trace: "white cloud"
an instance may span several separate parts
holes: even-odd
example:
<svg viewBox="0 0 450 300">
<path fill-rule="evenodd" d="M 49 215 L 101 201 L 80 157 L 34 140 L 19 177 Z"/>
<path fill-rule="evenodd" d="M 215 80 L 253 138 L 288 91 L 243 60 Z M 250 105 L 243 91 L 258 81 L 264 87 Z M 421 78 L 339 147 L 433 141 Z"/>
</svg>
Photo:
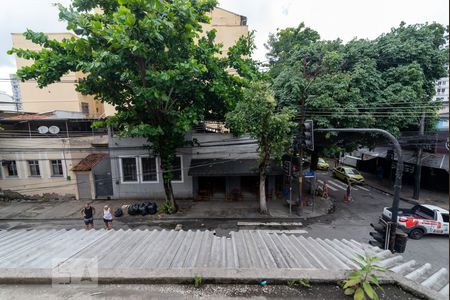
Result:
<svg viewBox="0 0 450 300">
<path fill-rule="evenodd" d="M 257 49 L 254 55 L 256 59 L 265 60 L 266 50 L 263 45 L 267 40 L 269 33 L 274 33 L 279 28 L 294 27 L 303 21 L 306 25 L 318 31 L 323 39 L 333 39 L 340 38 L 347 42 L 355 37 L 362 38 L 374 38 L 396 26 L 402 21 L 411 24 L 435 21 L 445 25 L 449 25 L 449 0 L 424 1 L 420 0 L 380 0 L 376 1 L 358 0 L 343 0 L 339 1 L 327 0 L 248 0 L 244 1 L 238 0 L 220 0 L 219 6 L 248 17 L 249 29 L 256 30 L 256 41 Z"/>
<path fill-rule="evenodd" d="M 256 30 L 255 42 L 257 46 L 254 57 L 264 62 L 266 50 L 264 46 L 269 34 L 276 32 L 277 28 L 293 27 L 303 21 L 308 26 L 318 31 L 323 39 L 333 39 L 340 38 L 347 41 L 355 37 L 364 38 L 373 38 L 399 25 L 402 20 L 408 23 L 420 23 L 436 21 L 445 25 L 449 25 L 449 0 L 435 0 L 431 1 L 415 0 L 381 0 L 375 1 L 357 0 L 246 0 L 220 0 L 220 6 L 226 9 L 248 17 L 249 30 Z M 51 3 L 58 2 L 68 6 L 70 0 L 16 0 L 0 2 L 0 78 L 8 77 L 15 68 L 14 58 L 5 54 L 12 47 L 10 32 L 23 32 L 28 28 L 38 31 L 49 32 L 58 32 L 65 31 L 65 24 L 58 21 L 58 11 Z M 0 90 L 11 90 L 0 82 Z"/>
</svg>

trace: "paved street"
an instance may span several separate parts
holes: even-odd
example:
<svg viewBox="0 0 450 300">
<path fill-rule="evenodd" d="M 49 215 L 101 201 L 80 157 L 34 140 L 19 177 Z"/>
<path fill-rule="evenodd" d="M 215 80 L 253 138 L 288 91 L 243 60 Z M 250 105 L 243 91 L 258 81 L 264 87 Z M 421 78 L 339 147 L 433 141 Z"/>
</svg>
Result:
<svg viewBox="0 0 450 300">
<path fill-rule="evenodd" d="M 336 213 L 306 220 L 301 220 L 302 224 L 294 223 L 289 226 L 270 226 L 267 230 L 300 234 L 307 236 L 325 238 L 350 239 L 365 243 L 369 242 L 370 222 L 377 222 L 383 207 L 392 205 L 392 196 L 379 191 L 369 186 L 357 186 L 353 188 L 353 202 L 348 204 L 342 201 L 345 193 L 346 185 L 336 179 L 331 177 L 331 173 L 325 172 L 318 172 L 319 182 L 327 180 L 330 194 L 336 200 Z M 184 229 L 205 229 L 214 230 L 219 236 L 229 236 L 229 232 L 244 229 L 262 228 L 251 223 L 238 225 L 238 220 L 205 220 L 193 218 L 187 218 L 178 220 L 162 220 L 127 222 L 117 219 L 113 228 L 166 229 L 173 229 L 178 224 L 182 224 Z M 419 263 L 430 262 L 435 269 L 448 266 L 449 240 L 447 236 L 426 236 L 419 240 L 409 240 L 406 252 L 402 254 L 405 259 L 414 259 Z M 32 228 L 36 229 L 61 228 L 79 228 L 83 226 L 80 220 L 71 218 L 54 220 L 16 220 L 0 221 L 0 229 L 8 229 Z M 409 207 L 413 204 L 402 201 L 400 207 Z M 96 228 L 103 226 L 100 219 L 96 222 Z M 28 203 L 30 211 L 33 211 L 33 205 Z M 37 208 L 43 204 L 35 204 Z M 312 210 L 308 206 L 305 210 Z"/>
<path fill-rule="evenodd" d="M 320 172 L 319 177 L 322 180 L 328 180 L 329 191 L 332 197 L 336 197 L 336 212 L 332 215 L 328 215 L 306 226 L 307 235 L 314 237 L 350 238 L 360 242 L 368 242 L 370 237 L 369 232 L 373 230 L 370 226 L 370 222 L 376 222 L 381 215 L 384 206 L 391 206 L 393 197 L 368 186 L 357 186 L 353 188 L 352 194 L 354 202 L 347 204 L 342 201 L 345 193 L 345 184 L 334 178 L 332 178 L 331 173 L 324 172 Z M 414 259 L 418 262 L 430 262 L 435 268 L 442 267 L 448 267 L 449 261 L 449 241 L 448 236 L 425 236 L 420 240 L 408 240 L 406 252 L 401 255 L 408 259 Z M 400 200 L 400 207 L 411 207 L 412 204 Z"/>
</svg>

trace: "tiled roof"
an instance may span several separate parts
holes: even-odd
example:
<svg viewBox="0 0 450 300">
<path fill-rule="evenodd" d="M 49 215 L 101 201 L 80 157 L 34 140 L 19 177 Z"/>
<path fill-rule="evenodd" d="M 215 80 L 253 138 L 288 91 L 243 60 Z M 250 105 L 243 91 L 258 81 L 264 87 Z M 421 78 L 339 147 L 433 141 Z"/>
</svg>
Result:
<svg viewBox="0 0 450 300">
<path fill-rule="evenodd" d="M 94 153 L 89 155 L 79 162 L 76 166 L 72 168 L 72 171 L 89 171 L 102 160 L 108 155 L 105 153 Z"/>
</svg>

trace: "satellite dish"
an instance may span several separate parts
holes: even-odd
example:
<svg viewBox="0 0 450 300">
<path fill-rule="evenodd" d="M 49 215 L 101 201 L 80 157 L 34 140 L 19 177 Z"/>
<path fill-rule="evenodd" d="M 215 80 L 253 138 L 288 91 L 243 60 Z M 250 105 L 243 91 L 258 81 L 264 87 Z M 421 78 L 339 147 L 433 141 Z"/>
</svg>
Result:
<svg viewBox="0 0 450 300">
<path fill-rule="evenodd" d="M 49 132 L 49 128 L 46 126 L 41 126 L 38 128 L 38 132 L 41 134 L 45 134 Z"/>
<path fill-rule="evenodd" d="M 49 128 L 49 132 L 53 134 L 58 134 L 60 131 L 59 127 L 55 126 L 50 126 Z"/>
</svg>

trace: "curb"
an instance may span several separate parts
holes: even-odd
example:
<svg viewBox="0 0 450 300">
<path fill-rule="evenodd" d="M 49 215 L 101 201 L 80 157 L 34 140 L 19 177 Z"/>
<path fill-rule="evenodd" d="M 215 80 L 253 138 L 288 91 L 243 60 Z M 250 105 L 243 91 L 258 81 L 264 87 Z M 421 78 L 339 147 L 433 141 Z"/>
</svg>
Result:
<svg viewBox="0 0 450 300">
<path fill-rule="evenodd" d="M 392 196 L 394 195 L 394 193 L 390 191 L 383 189 L 378 186 L 371 184 L 366 181 L 366 183 L 365 184 L 379 191 L 383 192 Z M 407 198 L 401 197 L 400 195 L 400 200 L 416 205 L 421 204 L 419 201 Z"/>
<path fill-rule="evenodd" d="M 192 284 L 194 277 L 200 276 L 203 283 L 226 284 L 257 284 L 262 280 L 267 280 L 269 284 L 280 285 L 287 284 L 287 280 L 296 280 L 300 278 L 306 278 L 312 283 L 323 283 L 336 285 L 340 281 L 347 279 L 348 274 L 352 270 L 346 270 L 282 269 L 226 269 L 204 268 L 194 268 L 190 269 L 164 270 L 158 269 L 148 270 L 126 269 L 100 269 L 97 279 L 97 284 Z M 55 280 L 58 284 L 69 283 L 74 279 L 61 274 L 57 275 L 53 274 L 51 269 L 26 269 L 22 270 L 10 269 L 0 269 L 2 275 L 0 277 L 0 284 L 53 284 Z M 420 285 L 395 273 L 389 272 L 390 273 L 378 274 L 380 284 L 393 284 L 398 286 L 415 295 L 425 299 L 446 299 L 446 297 L 433 290 Z"/>
</svg>

